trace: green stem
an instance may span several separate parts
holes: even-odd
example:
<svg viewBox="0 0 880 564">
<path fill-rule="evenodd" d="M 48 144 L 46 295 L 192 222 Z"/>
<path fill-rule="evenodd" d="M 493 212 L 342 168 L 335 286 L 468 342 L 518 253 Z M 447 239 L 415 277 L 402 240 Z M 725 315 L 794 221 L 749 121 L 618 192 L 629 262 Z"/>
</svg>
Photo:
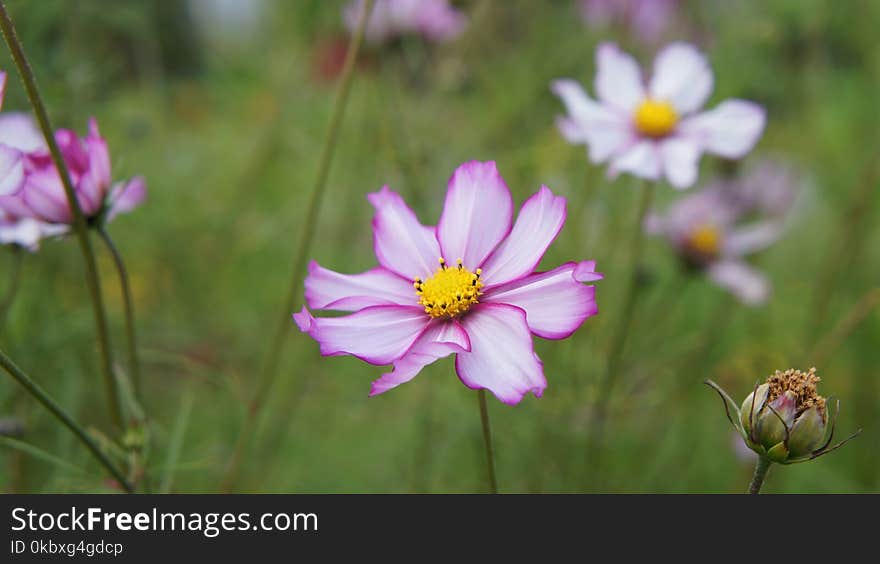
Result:
<svg viewBox="0 0 880 564">
<path fill-rule="evenodd" d="M 128 356 L 135 399 L 142 408 L 143 406 L 141 396 L 141 376 L 136 334 L 136 327 L 133 300 L 128 273 L 121 254 L 107 231 L 106 226 L 102 225 L 97 228 L 98 233 L 111 255 L 119 276 L 121 291 L 123 297 L 127 340 Z"/>
<path fill-rule="evenodd" d="M 134 417 L 138 424 L 145 424 L 144 405 L 142 397 L 140 364 L 137 345 L 136 326 L 133 300 L 128 272 L 121 254 L 106 229 L 106 225 L 101 222 L 96 229 L 101 239 L 110 253 L 118 273 L 124 307 L 128 360 L 134 401 L 138 406 L 129 416 Z M 132 483 L 142 483 L 146 492 L 150 494 L 150 482 L 144 458 L 138 449 L 130 449 L 130 474 Z"/>
<path fill-rule="evenodd" d="M 66 164 L 55 139 L 54 132 L 37 86 L 35 76 L 28 62 L 5 4 L 0 0 L 0 27 L 26 89 L 27 94 L 63 185 L 66 198 L 73 217 L 73 229 L 78 240 L 85 263 L 86 281 L 91 297 L 96 325 L 97 339 L 100 351 L 100 358 L 106 393 L 112 420 L 121 429 L 123 424 L 119 393 L 113 371 L 112 355 L 109 343 L 106 315 L 101 294 L 100 283 L 94 255 L 88 232 L 87 221 L 79 206 Z"/>
<path fill-rule="evenodd" d="M 769 459 L 759 455 L 756 465 L 753 477 L 749 487 L 748 494 L 759 494 L 769 469 L 772 463 Z"/>
<path fill-rule="evenodd" d="M 24 254 L 21 247 L 13 246 L 12 251 L 13 255 L 12 260 L 12 271 L 6 293 L 0 306 L 0 331 L 4 330 L 7 318 L 18 292 L 21 275 Z"/>
<path fill-rule="evenodd" d="M 297 297 L 301 289 L 309 252 L 316 232 L 317 220 L 324 197 L 326 184 L 353 79 L 355 66 L 368 19 L 374 0 L 366 0 L 356 31 L 348 47 L 341 77 L 341 82 L 334 101 L 328 132 L 321 152 L 316 180 L 314 184 L 300 238 L 300 244 L 294 259 L 292 279 L 282 311 L 280 321 L 271 340 L 261 378 L 261 383 L 250 405 L 221 485 L 222 491 L 228 491 L 234 486 L 243 454 L 252 435 L 256 421 L 276 378 L 285 338 L 291 331 L 290 315 L 294 310 Z"/>
<path fill-rule="evenodd" d="M 642 190 L 639 208 L 632 238 L 631 258 L 632 266 L 625 296 L 621 320 L 613 337 L 604 375 L 600 385 L 600 390 L 597 405 L 597 417 L 603 418 L 612 393 L 614 384 L 618 376 L 618 366 L 622 356 L 629 330 L 633 319 L 639 292 L 640 281 L 641 257 L 644 237 L 643 232 L 643 225 L 645 216 L 650 207 L 653 193 L 653 183 L 646 183 Z"/>
<path fill-rule="evenodd" d="M 45 407 L 83 443 L 93 455 L 107 470 L 128 494 L 133 492 L 133 488 L 120 471 L 113 464 L 81 426 L 74 421 L 39 385 L 28 377 L 4 352 L 0 349 L 0 366 L 32 395 L 38 401 Z"/>
<path fill-rule="evenodd" d="M 478 398 L 482 428 L 483 439 L 487 460 L 487 473 L 490 493 L 497 494 L 498 490 L 495 469 L 494 455 L 493 450 L 491 429 L 485 389 L 478 389 Z"/>
<path fill-rule="evenodd" d="M 619 367 L 629 330 L 633 320 L 640 284 L 641 256 L 644 237 L 643 228 L 644 219 L 651 205 L 654 186 L 652 182 L 646 182 L 642 188 L 639 206 L 632 236 L 631 259 L 632 265 L 623 305 L 623 312 L 616 332 L 613 336 L 604 375 L 599 384 L 599 390 L 595 410 L 595 414 L 590 433 L 589 444 L 585 451 L 594 458 L 592 462 L 593 474 L 598 476 L 599 464 L 599 441 L 603 435 L 607 416 L 608 407 L 618 375 Z"/>
</svg>

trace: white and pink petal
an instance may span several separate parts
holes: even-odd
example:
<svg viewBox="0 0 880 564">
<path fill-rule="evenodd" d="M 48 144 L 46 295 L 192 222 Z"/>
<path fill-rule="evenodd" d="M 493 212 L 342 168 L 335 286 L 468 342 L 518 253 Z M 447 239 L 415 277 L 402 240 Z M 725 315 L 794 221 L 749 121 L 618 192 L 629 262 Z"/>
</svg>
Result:
<svg viewBox="0 0 880 564">
<path fill-rule="evenodd" d="M 630 55 L 620 50 L 614 43 L 603 43 L 597 48 L 596 55 L 597 72 L 596 77 L 596 90 L 599 100 L 606 104 L 630 115 L 646 97 L 641 71 L 638 62 Z"/>
<path fill-rule="evenodd" d="M 760 138 L 766 125 L 766 113 L 763 107 L 755 103 L 743 100 L 732 99 L 723 102 L 711 110 L 683 120 L 679 126 L 679 131 L 699 144 L 704 150 L 723 157 L 733 159 L 742 158 L 753 148 Z"/>
<path fill-rule="evenodd" d="M 449 182 L 443 211 L 437 227 L 437 235 L 444 258 L 452 264 L 459 259 L 463 260 L 465 266 L 472 270 L 481 266 L 487 257 L 510 232 L 513 212 L 513 202 L 510 192 L 498 171 L 495 161 L 485 162 L 471 161 L 458 167 Z"/>
<path fill-rule="evenodd" d="M 745 304 L 752 306 L 760 305 L 766 302 L 769 297 L 771 290 L 770 284 L 764 275 L 745 263 L 740 261 L 731 259 L 717 262 L 710 265 L 707 270 L 708 275 L 715 283 L 729 291 Z"/>
<path fill-rule="evenodd" d="M 549 188 L 543 185 L 537 193 L 524 202 L 510 235 L 501 243 L 484 263 L 482 280 L 485 288 L 511 281 L 531 273 L 538 264 L 549 246 L 561 231 L 566 219 L 566 201 L 564 197 L 554 195 Z"/>
<path fill-rule="evenodd" d="M 525 312 L 528 326 L 531 332 L 540 337 L 550 339 L 563 339 L 573 334 L 587 318 L 598 313 L 598 309 L 595 298 L 595 287 L 583 284 L 601 279 L 602 275 L 595 272 L 595 261 L 585 261 L 580 263 L 571 262 L 547 272 L 532 274 L 521 279 L 489 290 L 481 298 L 482 302 L 488 304 L 505 304 L 515 306 Z"/>
<path fill-rule="evenodd" d="M 374 248 L 377 259 L 382 266 L 409 280 L 414 280 L 419 277 L 426 278 L 432 275 L 438 266 L 438 261 L 441 255 L 434 228 L 423 226 L 418 220 L 415 214 L 406 204 L 401 196 L 386 186 L 378 192 L 369 194 L 368 199 L 376 211 L 373 221 L 374 239 Z"/>
<path fill-rule="evenodd" d="M 738 257 L 755 253 L 765 249 L 779 239 L 784 230 L 784 221 L 762 221 L 734 229 L 724 240 L 723 253 L 728 256 Z"/>
<path fill-rule="evenodd" d="M 358 274 L 343 274 L 322 267 L 313 260 L 308 267 L 309 272 L 304 284 L 306 302 L 311 309 L 326 309 L 342 311 L 357 311 L 367 307 L 379 305 L 417 305 L 417 297 L 412 283 L 384 268 L 380 267 Z"/>
<path fill-rule="evenodd" d="M 674 136 L 660 142 L 659 151 L 665 176 L 671 185 L 677 189 L 685 189 L 691 187 L 696 181 L 698 176 L 699 160 L 701 152 L 698 144 L 687 137 Z"/>
<path fill-rule="evenodd" d="M 704 55 L 693 45 L 682 42 L 675 42 L 663 48 L 655 59 L 653 73 L 649 88 L 651 99 L 669 102 L 676 110 L 679 115 L 689 114 L 701 108 L 711 94 L 714 81 L 712 70 Z"/>
<path fill-rule="evenodd" d="M 462 382 L 471 389 L 488 389 L 501 401 L 510 405 L 518 404 L 525 394 L 529 392 L 539 398 L 547 386 L 542 363 L 533 349 L 532 339 L 523 310 L 512 306 L 494 303 L 477 305 L 462 320 L 462 324 L 470 339 L 471 351 L 458 353 L 456 357 L 456 371 Z"/>
<path fill-rule="evenodd" d="M 651 180 L 659 180 L 663 171 L 662 161 L 657 143 L 652 140 L 642 140 L 626 148 L 614 157 L 609 167 L 609 175 L 613 178 L 623 172 L 628 172 L 640 178 Z"/>
<path fill-rule="evenodd" d="M 393 371 L 384 374 L 372 383 L 370 394 L 371 397 L 385 392 L 413 379 L 424 367 L 440 359 L 452 354 L 470 351 L 471 347 L 469 337 L 458 321 L 436 320 L 421 334 L 404 356 L 393 363 Z"/>
<path fill-rule="evenodd" d="M 590 160 L 594 165 L 605 161 L 633 142 L 635 136 L 631 123 L 631 118 L 628 114 L 601 104 L 589 98 L 578 82 L 568 79 L 555 80 L 551 85 L 551 89 L 562 101 L 569 115 L 557 117 L 556 123 L 564 138 L 572 144 L 588 144 Z"/>
<path fill-rule="evenodd" d="M 319 343 L 321 354 L 325 356 L 351 355 L 371 364 L 380 365 L 390 364 L 404 355 L 423 331 L 427 328 L 429 320 L 422 307 L 394 306 L 371 306 L 347 316 L 314 318 L 306 308 L 294 315 L 294 319 L 300 330 L 307 333 Z"/>
<path fill-rule="evenodd" d="M 122 213 L 127 213 L 133 210 L 146 200 L 146 185 L 145 180 L 141 177 L 135 177 L 127 181 L 116 183 L 112 188 L 108 200 L 107 221 L 111 221 L 117 216 Z"/>
</svg>

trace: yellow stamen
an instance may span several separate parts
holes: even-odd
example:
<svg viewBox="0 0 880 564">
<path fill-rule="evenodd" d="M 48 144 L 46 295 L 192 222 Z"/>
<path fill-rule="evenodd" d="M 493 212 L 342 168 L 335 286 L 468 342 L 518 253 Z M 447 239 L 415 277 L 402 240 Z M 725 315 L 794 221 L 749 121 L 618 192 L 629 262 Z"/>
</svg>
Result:
<svg viewBox="0 0 880 564">
<path fill-rule="evenodd" d="M 444 317 L 449 318 L 455 317 L 467 312 L 472 305 L 477 303 L 483 286 L 480 280 L 482 270 L 477 268 L 474 273 L 464 267 L 462 260 L 458 259 L 456 268 L 448 268 L 445 259 L 439 258 L 440 266 L 431 278 L 424 281 L 418 278 L 414 282 L 414 287 L 419 298 L 419 304 L 424 306 L 425 312 L 434 318 Z"/>
<path fill-rule="evenodd" d="M 636 129 L 643 135 L 654 138 L 659 138 L 664 137 L 673 131 L 679 120 L 679 117 L 673 106 L 669 102 L 646 99 L 637 108 L 633 119 Z"/>
<path fill-rule="evenodd" d="M 687 239 L 687 244 L 690 249 L 703 256 L 710 257 L 714 257 L 718 255 L 720 251 L 721 241 L 721 235 L 717 228 L 711 225 L 705 224 L 698 227 L 691 232 Z"/>
</svg>

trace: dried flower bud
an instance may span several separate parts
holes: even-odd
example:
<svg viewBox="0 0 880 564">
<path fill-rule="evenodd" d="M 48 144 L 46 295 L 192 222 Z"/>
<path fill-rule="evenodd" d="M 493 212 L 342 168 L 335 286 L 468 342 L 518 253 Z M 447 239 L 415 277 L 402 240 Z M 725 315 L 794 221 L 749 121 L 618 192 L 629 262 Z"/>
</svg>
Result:
<svg viewBox="0 0 880 564">
<path fill-rule="evenodd" d="M 806 372 L 793 369 L 777 371 L 748 395 L 738 408 L 728 394 L 713 382 L 706 380 L 707 384 L 717 391 L 724 401 L 728 418 L 741 435 L 746 445 L 759 455 L 773 462 L 789 464 L 811 460 L 838 448 L 856 436 L 860 430 L 842 442 L 830 447 L 839 406 L 835 409 L 834 417 L 829 428 L 825 398 L 817 393 L 816 386 L 821 379 L 816 374 L 816 369 L 812 368 Z M 735 421 L 731 415 L 731 409 L 738 415 Z"/>
</svg>

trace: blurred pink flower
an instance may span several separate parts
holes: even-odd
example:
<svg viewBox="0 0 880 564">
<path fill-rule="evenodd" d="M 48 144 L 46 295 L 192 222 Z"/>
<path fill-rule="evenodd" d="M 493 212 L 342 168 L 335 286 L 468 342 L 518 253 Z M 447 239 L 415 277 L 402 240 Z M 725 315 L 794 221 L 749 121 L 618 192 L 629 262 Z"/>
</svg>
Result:
<svg viewBox="0 0 880 564">
<path fill-rule="evenodd" d="M 795 201 L 797 177 L 791 169 L 776 163 L 765 161 L 749 170 L 742 178 L 715 180 L 699 192 L 683 197 L 669 207 L 665 215 L 650 213 L 645 220 L 646 232 L 665 237 L 686 264 L 703 272 L 714 282 L 732 293 L 745 304 L 752 305 L 764 304 L 770 295 L 770 284 L 764 275 L 747 264 L 743 257 L 767 248 L 782 235 L 788 213 Z"/>
<path fill-rule="evenodd" d="M 643 42 L 650 43 L 657 42 L 674 23 L 680 6 L 680 0 L 580 0 L 580 12 L 585 23 L 592 28 L 606 28 L 615 25 L 622 25 L 631 30 L 634 38 Z"/>
<path fill-rule="evenodd" d="M 360 274 L 348 275 L 326 270 L 313 261 L 305 285 L 305 298 L 309 308 L 356 312 L 348 316 L 316 318 L 305 308 L 293 316 L 299 328 L 317 340 L 324 356 L 351 355 L 375 365 L 393 364 L 393 370 L 372 383 L 371 397 L 413 379 L 425 365 L 455 353 L 457 374 L 463 383 L 472 389 L 489 389 L 502 403 L 517 404 L 528 391 L 540 398 L 546 386 L 542 363 L 533 350 L 532 334 L 548 339 L 564 339 L 571 335 L 587 318 L 597 313 L 594 287 L 582 284 L 601 279 L 593 261 L 570 262 L 547 272 L 532 272 L 566 221 L 566 201 L 544 186 L 523 204 L 516 222 L 512 224 L 513 206 L 511 195 L 494 162 L 472 162 L 461 165 L 450 179 L 443 212 L 436 227 L 423 226 L 398 194 L 386 187 L 367 196 L 376 211 L 373 222 L 374 250 L 380 266 Z"/>
<path fill-rule="evenodd" d="M 31 118 L 23 114 L 6 114 L 0 117 L 0 208 L 10 220 L 26 218 L 57 225 L 70 225 L 73 219 L 59 174 L 55 167 L 48 149 Z M 108 220 L 137 206 L 145 197 L 145 182 L 140 178 L 112 184 L 109 150 L 93 117 L 89 122 L 89 133 L 81 140 L 74 131 L 63 129 L 56 131 L 56 140 L 66 164 L 77 196 L 78 203 L 87 219 L 102 218 Z"/>
<path fill-rule="evenodd" d="M 9 112 L 0 114 L 0 244 L 14 244 L 34 251 L 38 249 L 40 240 L 66 232 L 66 226 L 49 224 L 30 217 L 30 211 L 18 195 L 24 183 L 26 155 L 27 153 L 44 147 L 44 140 L 28 114 Z"/>
<path fill-rule="evenodd" d="M 32 251 L 38 250 L 40 241 L 45 238 L 61 235 L 68 231 L 68 227 L 64 225 L 52 224 L 29 218 L 13 218 L 0 209 L 0 244 L 4 245 L 8 244 L 17 245 Z"/>
<path fill-rule="evenodd" d="M 553 81 L 552 89 L 565 103 L 568 115 L 557 119 L 561 134 L 571 143 L 588 145 L 590 160 L 594 163 L 609 162 L 609 176 L 614 177 L 621 172 L 628 172 L 640 178 L 658 180 L 664 177 L 675 187 L 681 189 L 692 186 L 697 179 L 699 158 L 704 151 L 730 159 L 740 159 L 753 148 L 765 128 L 765 110 L 753 102 L 735 99 L 726 100 L 712 110 L 699 113 L 712 91 L 714 78 L 709 64 L 696 47 L 685 43 L 672 43 L 661 50 L 654 61 L 653 76 L 646 87 L 637 61 L 613 44 L 605 43 L 597 48 L 596 102 L 588 97 L 579 83 L 569 79 Z"/>
<path fill-rule="evenodd" d="M 364 37 L 369 43 L 378 44 L 408 35 L 420 35 L 429 41 L 441 42 L 453 39 L 463 31 L 466 24 L 466 18 L 462 13 L 451 6 L 448 0 L 377 0 L 369 17 Z M 344 10 L 343 17 L 346 27 L 353 33 L 364 6 L 364 0 L 352 0 Z"/>
</svg>

